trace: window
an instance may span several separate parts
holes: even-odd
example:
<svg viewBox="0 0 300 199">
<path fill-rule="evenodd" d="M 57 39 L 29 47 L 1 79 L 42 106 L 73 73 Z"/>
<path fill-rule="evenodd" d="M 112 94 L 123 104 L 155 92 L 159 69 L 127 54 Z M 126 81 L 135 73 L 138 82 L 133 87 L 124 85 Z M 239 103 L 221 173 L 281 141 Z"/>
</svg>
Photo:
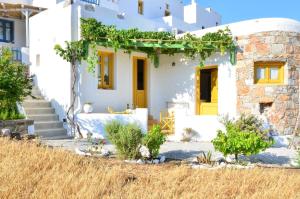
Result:
<svg viewBox="0 0 300 199">
<path fill-rule="evenodd" d="M 105 52 L 99 52 L 99 64 L 98 83 L 98 88 L 101 89 L 113 89 L 113 84 L 114 80 L 113 77 L 114 69 L 113 71 L 114 63 L 114 55 L 113 53 Z"/>
<path fill-rule="evenodd" d="M 0 19 L 0 42 L 6 42 L 8 43 L 13 42 L 14 38 L 14 32 L 13 27 L 14 23 L 11 21 Z"/>
<path fill-rule="evenodd" d="M 171 14 L 170 9 L 170 5 L 168 4 L 166 4 L 165 15 L 166 16 L 170 16 Z"/>
<path fill-rule="evenodd" d="M 255 65 L 255 79 L 254 77 L 255 83 L 262 84 L 282 83 L 283 83 L 284 77 L 284 62 L 256 62 Z"/>
<path fill-rule="evenodd" d="M 144 4 L 143 0 L 139 0 L 138 3 L 138 13 L 142 15 L 144 14 Z"/>
<path fill-rule="evenodd" d="M 36 54 L 36 66 L 40 66 L 40 54 Z"/>
</svg>

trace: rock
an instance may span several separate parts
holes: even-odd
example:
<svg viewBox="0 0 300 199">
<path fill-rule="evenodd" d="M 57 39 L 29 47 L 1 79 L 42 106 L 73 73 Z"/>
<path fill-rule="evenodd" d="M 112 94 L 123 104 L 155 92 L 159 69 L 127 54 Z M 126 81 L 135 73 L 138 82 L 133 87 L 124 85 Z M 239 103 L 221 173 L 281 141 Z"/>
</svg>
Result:
<svg viewBox="0 0 300 199">
<path fill-rule="evenodd" d="M 150 158 L 150 153 L 149 149 L 145 146 L 142 146 L 139 151 L 140 151 L 140 152 L 142 156 L 142 157 L 146 158 Z"/>
<path fill-rule="evenodd" d="M 151 160 L 147 160 L 146 163 L 149 164 L 153 164 L 153 161 Z"/>
<path fill-rule="evenodd" d="M 110 154 L 109 150 L 102 148 L 100 151 L 102 156 L 109 156 Z"/>
<path fill-rule="evenodd" d="M 75 151 L 76 154 L 83 156 L 91 156 L 91 153 L 87 153 L 80 150 L 81 149 L 76 148 Z"/>
<path fill-rule="evenodd" d="M 2 129 L 1 132 L 2 136 L 7 137 L 11 135 L 11 130 L 9 129 Z"/>
<path fill-rule="evenodd" d="M 153 162 L 153 164 L 159 164 L 160 160 L 158 159 L 154 159 Z"/>
<path fill-rule="evenodd" d="M 235 159 L 229 156 L 228 156 L 225 158 L 226 162 L 231 163 L 235 162 Z"/>
<path fill-rule="evenodd" d="M 192 159 L 193 164 L 194 163 L 198 163 L 198 161 L 197 157 L 196 157 Z"/>
<path fill-rule="evenodd" d="M 160 164 L 161 163 L 164 163 L 166 159 L 166 157 L 165 156 L 161 156 L 159 159 Z"/>
<path fill-rule="evenodd" d="M 223 163 L 221 162 L 226 163 L 226 159 L 223 157 L 217 157 L 216 159 L 215 157 L 215 162 L 218 162 L 216 163 L 220 164 Z"/>
<path fill-rule="evenodd" d="M 145 164 L 145 162 L 141 159 L 140 159 L 135 162 L 138 164 Z"/>
<path fill-rule="evenodd" d="M 218 165 L 221 167 L 226 167 L 228 165 L 224 162 L 222 162 Z"/>
</svg>

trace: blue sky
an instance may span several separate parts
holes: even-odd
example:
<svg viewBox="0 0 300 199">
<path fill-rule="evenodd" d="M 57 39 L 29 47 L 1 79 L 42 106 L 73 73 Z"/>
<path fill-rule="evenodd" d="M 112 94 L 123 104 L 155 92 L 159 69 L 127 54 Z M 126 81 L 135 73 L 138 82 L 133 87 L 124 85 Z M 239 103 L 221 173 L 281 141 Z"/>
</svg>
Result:
<svg viewBox="0 0 300 199">
<path fill-rule="evenodd" d="M 300 0 L 196 0 L 200 5 L 204 7 L 211 7 L 222 15 L 222 23 L 225 24 L 238 21 L 257 18 L 270 17 L 278 17 L 291 18 L 300 21 Z M 191 0 L 184 0 L 184 4 L 191 2 Z"/>
</svg>

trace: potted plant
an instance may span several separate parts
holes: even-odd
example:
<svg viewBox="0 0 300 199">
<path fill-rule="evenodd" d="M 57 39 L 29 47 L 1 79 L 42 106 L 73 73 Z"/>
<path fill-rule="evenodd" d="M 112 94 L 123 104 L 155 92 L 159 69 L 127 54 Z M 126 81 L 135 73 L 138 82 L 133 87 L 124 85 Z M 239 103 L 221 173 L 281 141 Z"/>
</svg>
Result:
<svg viewBox="0 0 300 199">
<path fill-rule="evenodd" d="M 93 112 L 93 108 L 92 103 L 88 102 L 87 102 L 83 105 L 83 109 L 84 113 L 92 113 Z"/>
</svg>

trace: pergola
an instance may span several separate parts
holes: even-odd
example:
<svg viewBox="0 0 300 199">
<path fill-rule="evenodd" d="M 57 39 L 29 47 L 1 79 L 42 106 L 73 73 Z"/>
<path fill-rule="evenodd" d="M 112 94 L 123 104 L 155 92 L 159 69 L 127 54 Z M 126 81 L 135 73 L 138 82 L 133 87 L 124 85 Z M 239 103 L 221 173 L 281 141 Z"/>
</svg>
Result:
<svg viewBox="0 0 300 199">
<path fill-rule="evenodd" d="M 0 17 L 6 18 L 17 19 L 25 20 L 26 26 L 26 47 L 30 46 L 29 45 L 29 17 L 39 13 L 40 12 L 46 9 L 38 7 L 37 7 L 30 5 L 24 4 L 20 4 L 6 3 L 2 2 L 1 4 L 0 2 Z"/>
</svg>

